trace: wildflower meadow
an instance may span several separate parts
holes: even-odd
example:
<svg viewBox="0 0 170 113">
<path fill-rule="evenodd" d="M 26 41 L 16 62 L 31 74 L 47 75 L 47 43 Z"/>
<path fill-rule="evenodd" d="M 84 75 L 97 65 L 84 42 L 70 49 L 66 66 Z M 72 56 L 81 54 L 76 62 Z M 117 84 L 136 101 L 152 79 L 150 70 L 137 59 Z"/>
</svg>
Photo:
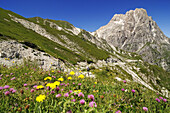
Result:
<svg viewBox="0 0 170 113">
<path fill-rule="evenodd" d="M 92 78 L 86 77 L 82 74 L 75 76 L 74 70 L 68 73 L 66 73 L 56 70 L 50 70 L 46 71 L 32 64 L 24 64 L 26 65 L 16 66 L 9 68 L 5 66 L 0 66 L 0 112 L 17 113 L 21 112 L 26 113 L 33 113 L 31 112 L 40 113 L 49 113 L 47 112 L 56 113 L 111 113 L 142 113 L 146 112 L 151 113 L 166 113 L 170 112 L 170 104 L 168 99 L 157 93 L 148 89 L 141 85 L 132 81 L 122 80 L 124 81 L 119 81 L 115 80 L 112 76 L 107 76 L 107 73 L 101 75 L 97 75 L 100 70 L 91 70 L 95 75 L 96 73 L 96 78 Z"/>
</svg>

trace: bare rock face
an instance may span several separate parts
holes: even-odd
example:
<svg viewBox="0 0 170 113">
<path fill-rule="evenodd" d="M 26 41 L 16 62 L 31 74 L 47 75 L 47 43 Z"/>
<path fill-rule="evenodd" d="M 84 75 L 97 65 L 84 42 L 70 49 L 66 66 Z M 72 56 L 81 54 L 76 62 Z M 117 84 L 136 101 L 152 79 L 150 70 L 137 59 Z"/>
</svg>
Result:
<svg viewBox="0 0 170 113">
<path fill-rule="evenodd" d="M 1 64 L 8 66 L 12 66 L 17 64 L 21 64 L 25 61 L 23 60 L 26 59 L 32 61 L 37 61 L 38 65 L 44 69 L 52 69 L 56 68 L 59 69 L 65 68 L 65 64 L 61 61 L 58 59 L 56 59 L 53 57 L 44 52 L 39 51 L 31 48 L 23 44 L 19 43 L 15 41 L 1 41 L 0 44 L 0 58 Z"/>
<path fill-rule="evenodd" d="M 144 60 L 152 64 L 154 64 L 158 65 L 162 67 L 166 70 L 170 71 L 170 44 L 169 40 L 163 33 L 158 26 L 155 21 L 153 21 L 151 17 L 148 16 L 146 10 L 144 9 L 134 9 L 136 10 L 131 10 L 129 11 L 125 14 L 117 14 L 113 16 L 113 17 L 108 24 L 100 28 L 96 31 L 93 33 L 96 37 L 105 39 L 110 46 L 112 47 L 114 46 L 119 48 L 125 50 L 132 52 L 136 52 L 141 55 Z"/>
</svg>

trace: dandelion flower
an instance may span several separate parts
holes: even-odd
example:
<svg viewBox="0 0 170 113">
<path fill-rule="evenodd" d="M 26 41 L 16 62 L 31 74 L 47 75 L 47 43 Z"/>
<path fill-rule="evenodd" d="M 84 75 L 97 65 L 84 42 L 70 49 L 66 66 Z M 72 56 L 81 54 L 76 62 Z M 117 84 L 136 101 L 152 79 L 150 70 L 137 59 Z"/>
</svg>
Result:
<svg viewBox="0 0 170 113">
<path fill-rule="evenodd" d="M 75 75 L 74 71 L 72 71 L 68 74 L 72 75 Z"/>
<path fill-rule="evenodd" d="M 35 88 L 40 89 L 44 88 L 44 86 L 40 85 Z"/>
<path fill-rule="evenodd" d="M 97 84 L 97 82 L 94 83 Z"/>
<path fill-rule="evenodd" d="M 44 80 L 49 80 L 47 79 L 51 80 L 53 78 L 51 77 L 48 77 L 44 78 Z"/>
<path fill-rule="evenodd" d="M 71 77 L 66 78 L 69 80 L 70 80 L 73 78 Z"/>
<path fill-rule="evenodd" d="M 54 84 L 58 86 L 60 85 L 60 82 L 59 81 L 55 81 Z"/>
<path fill-rule="evenodd" d="M 58 81 L 64 81 L 64 79 L 63 78 L 59 78 Z"/>
<path fill-rule="evenodd" d="M 45 101 L 46 96 L 41 94 L 41 96 L 40 94 L 37 98 L 36 96 L 36 101 L 39 102 L 43 102 L 44 99 Z"/>
<path fill-rule="evenodd" d="M 77 77 L 83 79 L 84 78 L 84 74 L 83 76 L 82 74 Z"/>
</svg>

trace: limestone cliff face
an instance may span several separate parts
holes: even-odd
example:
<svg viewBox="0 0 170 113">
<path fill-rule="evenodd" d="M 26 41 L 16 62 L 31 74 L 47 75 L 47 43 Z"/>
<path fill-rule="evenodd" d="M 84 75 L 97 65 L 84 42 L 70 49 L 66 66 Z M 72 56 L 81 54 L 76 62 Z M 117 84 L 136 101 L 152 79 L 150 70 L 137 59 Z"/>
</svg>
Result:
<svg viewBox="0 0 170 113">
<path fill-rule="evenodd" d="M 148 16 L 146 10 L 141 8 L 142 9 L 137 9 L 128 11 L 126 14 L 117 14 L 113 16 L 113 17 L 108 24 L 100 28 L 96 31 L 93 33 L 96 37 L 105 39 L 110 46 L 112 47 L 114 46 L 119 48 L 125 50 L 132 52 L 136 52 L 141 55 L 144 60 L 152 64 L 155 64 L 161 66 L 166 70 L 170 70 L 170 63 L 169 65 L 170 60 L 170 56 L 168 52 L 170 52 L 170 44 L 169 40 L 163 33 L 158 26 L 155 21 L 153 21 L 151 17 Z"/>
</svg>

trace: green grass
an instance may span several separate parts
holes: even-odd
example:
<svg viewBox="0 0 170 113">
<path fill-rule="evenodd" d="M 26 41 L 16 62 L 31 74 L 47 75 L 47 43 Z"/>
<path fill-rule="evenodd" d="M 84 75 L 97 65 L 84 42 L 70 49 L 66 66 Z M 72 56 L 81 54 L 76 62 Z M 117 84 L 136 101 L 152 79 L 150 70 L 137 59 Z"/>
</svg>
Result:
<svg viewBox="0 0 170 113">
<path fill-rule="evenodd" d="M 106 69 L 100 73 L 98 72 L 93 72 L 100 75 L 96 75 L 96 78 L 87 78 L 81 79 L 76 76 L 70 75 L 67 73 L 60 72 L 56 70 L 46 71 L 41 70 L 43 69 L 37 68 L 37 64 L 31 64 L 27 63 L 27 65 L 16 66 L 9 68 L 1 66 L 0 69 L 1 80 L 0 85 L 2 87 L 8 85 L 17 91 L 8 95 L 3 94 L 10 89 L 4 89 L 0 90 L 0 112 L 9 112 L 13 113 L 22 112 L 34 112 L 38 113 L 45 112 L 66 112 L 70 110 L 75 113 L 84 112 L 89 113 L 99 113 L 97 112 L 106 113 L 111 113 L 115 112 L 119 110 L 122 112 L 130 112 L 134 113 L 139 112 L 144 112 L 143 107 L 147 107 L 149 113 L 154 113 L 158 112 L 169 113 L 169 98 L 167 102 L 160 101 L 158 103 L 155 99 L 160 97 L 162 95 L 156 95 L 156 93 L 148 89 L 143 86 L 133 82 L 129 82 L 125 83 L 114 80 L 110 71 Z M 59 86 L 59 91 L 51 89 L 47 90 L 46 84 L 50 82 L 54 82 L 58 80 L 58 78 L 62 78 L 65 80 L 60 83 L 70 84 L 66 86 L 65 85 Z M 76 94 L 72 93 L 69 94 L 69 97 L 64 97 L 64 94 L 70 91 L 81 90 L 85 97 L 80 97 Z M 91 94 L 94 95 L 94 103 L 95 101 L 98 107 L 89 107 L 89 104 L 92 100 L 87 97 Z M 41 93 L 47 97 L 42 102 L 37 102 L 36 99 Z M 36 89 L 32 87 L 35 85 L 43 85 L 45 88 L 37 90 Z M 81 98 L 85 100 L 85 104 L 81 106 L 80 102 Z M 52 80 L 44 80 L 45 77 L 52 77 Z M 60 94 L 63 96 L 56 98 L 56 94 Z M 130 91 L 133 89 L 136 90 L 134 94 Z M 77 100 L 75 102 L 71 102 L 72 98 Z M 122 87 L 126 90 L 125 92 L 121 91 Z M 30 92 L 31 89 L 35 89 L 33 93 Z M 71 80 L 66 79 L 69 77 L 73 77 Z M 51 94 L 51 91 L 55 91 L 54 94 Z M 101 73 L 104 77 L 100 77 Z M 15 80 L 11 80 L 14 76 Z M 81 82 L 81 86 L 77 85 Z M 28 86 L 24 86 L 25 83 Z M 23 93 L 20 91 L 23 90 Z M 97 82 L 97 84 L 94 83 Z"/>
<path fill-rule="evenodd" d="M 30 18 L 28 19 L 21 16 L 10 11 L 0 8 L 0 15 L 1 13 L 0 20 L 0 36 L 1 34 L 0 40 L 4 40 L 4 37 L 8 37 L 8 39 L 12 39 L 17 41 L 20 42 L 29 42 L 34 44 L 38 46 L 40 49 L 53 56 L 56 58 L 60 58 L 61 59 L 69 62 L 73 64 L 75 64 L 80 61 L 93 60 L 105 59 L 109 57 L 109 53 L 101 49 L 98 49 L 95 45 L 90 42 L 86 40 L 85 41 L 79 36 L 73 35 L 66 33 L 63 31 L 56 30 L 55 28 L 51 28 L 48 24 L 46 25 L 43 24 L 44 20 L 44 19 L 38 17 L 39 19 L 39 23 L 36 22 L 36 18 Z M 12 22 L 11 18 L 7 15 L 10 14 L 18 18 L 24 19 L 35 23 L 38 24 L 45 29 L 46 29 L 46 31 L 55 36 L 61 41 L 61 42 L 66 43 L 63 39 L 60 38 L 60 35 L 62 35 L 66 36 L 70 40 L 78 45 L 82 50 L 77 49 L 80 51 L 80 54 L 78 54 L 70 50 L 65 47 L 54 42 L 36 33 L 35 32 L 24 27 L 20 24 L 13 21 Z M 62 27 L 70 29 L 71 27 L 72 25 L 67 22 L 63 21 L 59 21 L 51 20 L 48 19 L 49 21 L 54 22 L 58 25 Z M 8 19 L 10 22 L 4 20 L 4 19 Z M 85 51 L 84 53 L 81 51 Z M 57 48 L 59 49 L 54 49 Z"/>
</svg>

